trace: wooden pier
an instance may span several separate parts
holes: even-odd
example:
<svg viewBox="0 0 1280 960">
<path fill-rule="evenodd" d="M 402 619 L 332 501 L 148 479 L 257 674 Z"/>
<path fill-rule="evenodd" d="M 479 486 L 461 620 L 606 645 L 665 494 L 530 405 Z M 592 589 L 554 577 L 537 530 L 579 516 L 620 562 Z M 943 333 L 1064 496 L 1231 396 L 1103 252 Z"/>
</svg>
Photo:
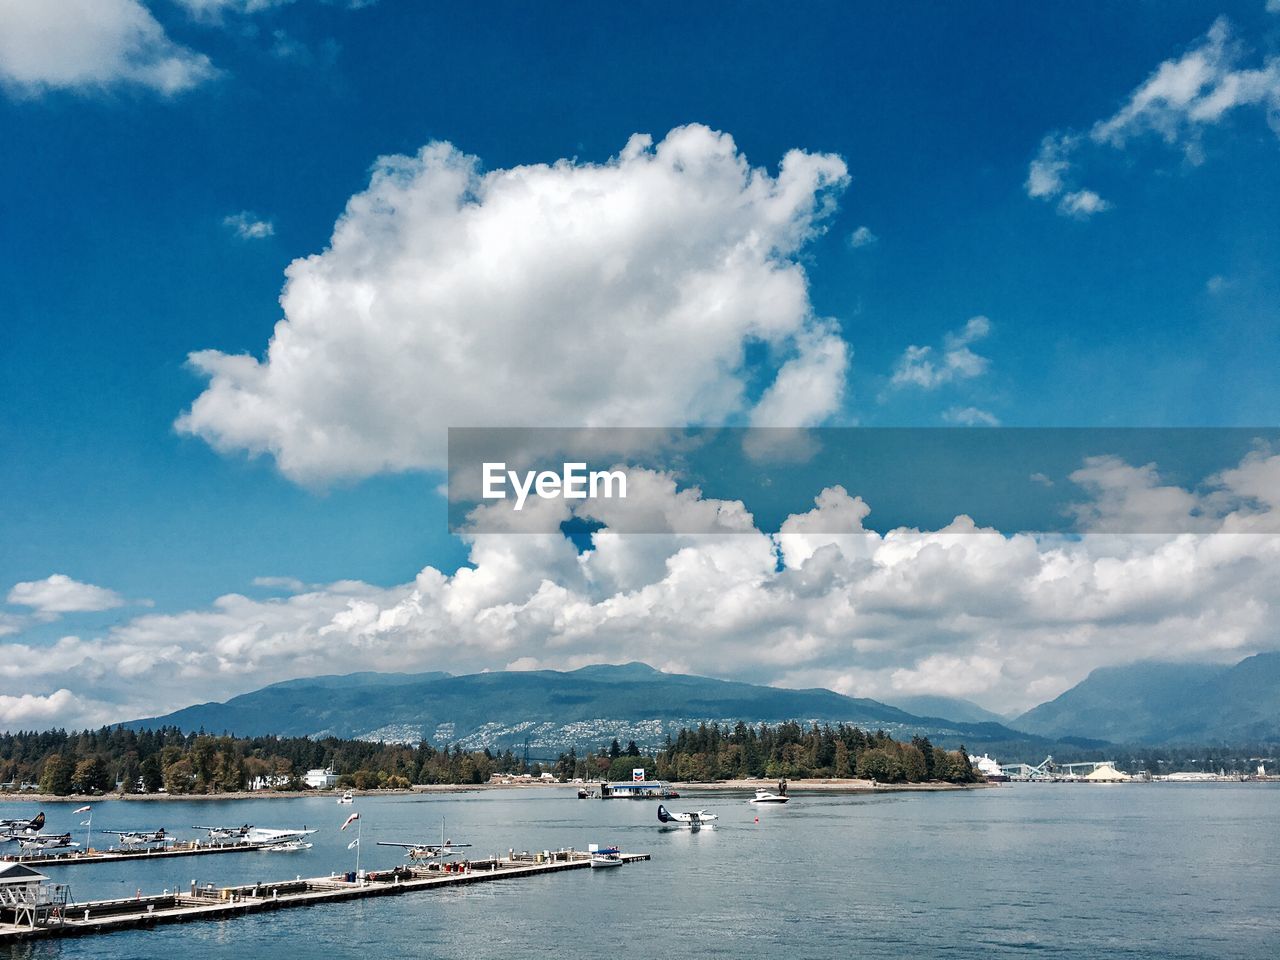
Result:
<svg viewBox="0 0 1280 960">
<path fill-rule="evenodd" d="M 184 841 L 160 847 L 112 848 L 104 850 L 69 850 L 58 852 L 41 852 L 0 857 L 0 863 L 13 862 L 34 866 L 74 865 L 186 857 L 200 855 L 258 851 L 268 848 L 272 843 L 256 842 L 252 843 L 231 841 Z"/>
<path fill-rule="evenodd" d="M 525 878 L 590 867 L 589 853 L 563 849 L 545 854 L 518 854 L 484 860 L 423 866 L 400 865 L 392 869 L 366 873 L 361 878 L 350 874 L 227 887 L 194 884 L 188 889 L 119 900 L 71 902 L 45 913 L 40 922 L 23 924 L 0 922 L 0 947 L 19 940 L 82 936 L 175 923 L 225 919 L 288 908 L 429 891 L 437 888 L 499 880 Z M 651 859 L 648 853 L 621 855 L 625 864 Z"/>
</svg>

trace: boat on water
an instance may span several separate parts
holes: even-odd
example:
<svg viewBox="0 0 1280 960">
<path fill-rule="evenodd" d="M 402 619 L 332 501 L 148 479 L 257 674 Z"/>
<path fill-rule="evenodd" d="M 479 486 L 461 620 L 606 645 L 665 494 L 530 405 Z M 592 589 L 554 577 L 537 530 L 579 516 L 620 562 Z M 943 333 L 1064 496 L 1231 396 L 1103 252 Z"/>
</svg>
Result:
<svg viewBox="0 0 1280 960">
<path fill-rule="evenodd" d="M 784 794 L 776 793 L 763 789 L 757 789 L 753 798 L 749 800 L 750 803 L 765 804 L 784 804 L 789 802 L 790 798 Z"/>
<path fill-rule="evenodd" d="M 609 868 L 623 865 L 620 848 L 614 847 L 600 847 L 595 844 L 590 844 L 588 849 L 591 857 L 590 862 L 590 868 Z"/>
<path fill-rule="evenodd" d="M 338 804 L 352 804 L 354 801 L 354 794 L 350 791 L 346 791 L 337 801 Z"/>
<path fill-rule="evenodd" d="M 261 849 L 267 852 L 295 852 L 313 848 L 313 843 L 297 840 L 288 840 L 278 843 L 272 844 Z"/>
</svg>

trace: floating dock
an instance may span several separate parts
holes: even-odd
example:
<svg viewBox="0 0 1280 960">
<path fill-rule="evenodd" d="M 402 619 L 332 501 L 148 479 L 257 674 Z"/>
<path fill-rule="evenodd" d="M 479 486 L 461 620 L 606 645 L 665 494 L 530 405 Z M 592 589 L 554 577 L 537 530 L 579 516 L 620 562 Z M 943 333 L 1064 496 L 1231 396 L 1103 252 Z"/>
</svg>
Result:
<svg viewBox="0 0 1280 960">
<path fill-rule="evenodd" d="M 0 864 L 11 862 L 33 866 L 75 865 L 136 860 L 146 860 L 185 857 L 200 855 L 257 851 L 272 846 L 269 842 L 197 841 L 180 842 L 160 847 L 111 848 L 106 850 L 71 850 L 0 856 Z"/>
<path fill-rule="evenodd" d="M 429 891 L 438 888 L 498 880 L 526 878 L 570 870 L 590 868 L 590 854 L 569 849 L 540 854 L 512 854 L 501 858 L 425 866 L 400 865 L 390 870 L 364 873 L 360 878 L 352 874 L 225 887 L 192 884 L 191 889 L 119 900 L 70 902 L 41 911 L 39 918 L 25 923 L 0 922 L 0 947 L 21 940 L 82 936 L 175 923 L 225 919 L 281 909 Z M 648 853 L 625 853 L 621 858 L 627 864 L 651 859 Z"/>
</svg>

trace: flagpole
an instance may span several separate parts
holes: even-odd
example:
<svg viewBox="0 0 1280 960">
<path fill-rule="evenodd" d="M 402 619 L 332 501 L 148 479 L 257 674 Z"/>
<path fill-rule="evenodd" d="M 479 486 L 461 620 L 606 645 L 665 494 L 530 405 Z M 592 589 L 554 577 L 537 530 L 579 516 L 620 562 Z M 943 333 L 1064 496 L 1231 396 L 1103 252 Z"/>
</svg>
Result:
<svg viewBox="0 0 1280 960">
<path fill-rule="evenodd" d="M 362 832 L 362 819 L 357 819 L 357 825 L 358 829 L 356 847 L 356 870 L 357 882 L 359 882 L 360 860 L 360 856 L 362 848 L 361 838 Z"/>
<path fill-rule="evenodd" d="M 92 809 L 90 809 L 86 826 L 86 852 L 91 845 L 92 815 Z"/>
</svg>

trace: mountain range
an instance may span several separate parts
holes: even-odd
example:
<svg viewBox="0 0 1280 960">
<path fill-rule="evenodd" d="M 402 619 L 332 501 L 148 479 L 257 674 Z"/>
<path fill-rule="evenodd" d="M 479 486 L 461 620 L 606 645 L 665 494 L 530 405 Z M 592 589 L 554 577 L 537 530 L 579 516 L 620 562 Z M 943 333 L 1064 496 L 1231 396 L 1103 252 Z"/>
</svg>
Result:
<svg viewBox="0 0 1280 960">
<path fill-rule="evenodd" d="M 1253 655 L 1232 666 L 1216 664 L 1144 662 L 1095 670 L 1084 680 L 1058 697 L 1008 721 L 1017 729 L 1051 738 L 1072 735 L 1128 743 L 1236 744 L 1280 740 L 1280 652 Z"/>
<path fill-rule="evenodd" d="M 680 729 L 707 723 L 843 722 L 886 731 L 898 738 L 925 734 L 944 746 L 964 743 L 972 749 L 1028 738 L 1000 724 L 921 716 L 869 699 L 852 698 L 824 689 L 796 690 L 661 672 L 639 662 L 617 666 L 601 665 L 570 671 L 493 672 L 468 675 L 367 673 L 289 680 L 221 702 L 209 702 L 127 725 L 139 728 L 161 726 L 249 735 L 328 736 L 402 742 L 458 743 L 466 749 L 524 747 L 539 755 L 572 747 L 594 748 L 615 738 L 653 749 Z"/>
<path fill-rule="evenodd" d="M 402 742 L 456 743 L 468 749 L 525 747 L 543 757 L 572 747 L 593 748 L 616 737 L 652 750 L 681 728 L 707 723 L 848 723 L 902 737 L 925 734 L 939 744 L 1027 757 L 1064 745 L 1086 749 L 1106 742 L 1126 744 L 1239 744 L 1280 740 L 1280 652 L 1255 655 L 1234 665 L 1148 662 L 1099 669 L 1058 697 L 1007 721 L 967 700 L 942 697 L 899 697 L 896 706 L 821 689 L 795 690 L 658 671 L 642 663 L 588 666 L 574 671 L 496 672 L 457 676 L 442 672 L 412 674 L 364 673 L 289 680 L 221 702 L 210 702 L 127 724 L 136 728 L 163 726 L 243 735 L 324 736 Z"/>
</svg>

